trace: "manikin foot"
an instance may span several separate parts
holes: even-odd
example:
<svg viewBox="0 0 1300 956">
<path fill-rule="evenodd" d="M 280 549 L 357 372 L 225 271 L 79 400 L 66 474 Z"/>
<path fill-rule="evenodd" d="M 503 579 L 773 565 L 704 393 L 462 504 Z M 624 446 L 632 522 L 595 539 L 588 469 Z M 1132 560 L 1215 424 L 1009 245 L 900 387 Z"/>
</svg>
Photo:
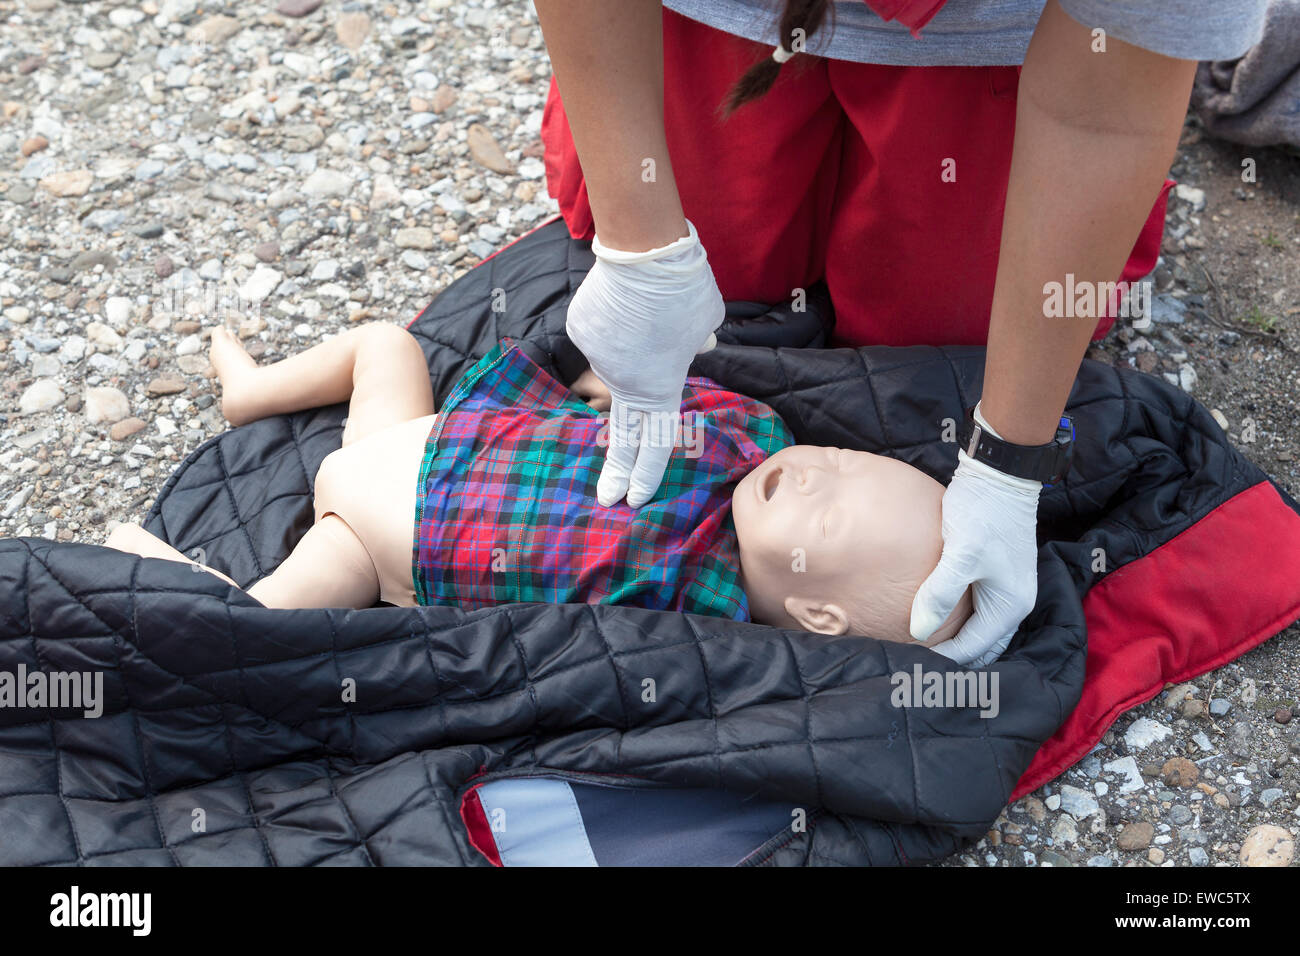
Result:
<svg viewBox="0 0 1300 956">
<path fill-rule="evenodd" d="M 222 411 L 225 418 L 234 426 L 245 424 L 257 417 L 254 409 L 253 376 L 257 369 L 257 364 L 234 335 L 222 326 L 216 326 L 211 331 L 210 361 L 222 386 Z"/>
</svg>

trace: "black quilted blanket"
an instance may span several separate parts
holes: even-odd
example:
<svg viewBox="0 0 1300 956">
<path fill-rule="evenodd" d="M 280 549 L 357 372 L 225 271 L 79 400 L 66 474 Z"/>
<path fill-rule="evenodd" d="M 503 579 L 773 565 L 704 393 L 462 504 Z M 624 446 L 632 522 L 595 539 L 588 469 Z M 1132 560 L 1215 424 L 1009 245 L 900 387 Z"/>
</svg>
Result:
<svg viewBox="0 0 1300 956">
<path fill-rule="evenodd" d="M 1157 547 L 1263 476 L 1230 448 L 1204 409 L 1154 378 L 1087 362 L 1070 401 L 1080 437 L 1076 471 L 1042 499 L 1038 604 L 999 663 L 1000 712 L 985 720 L 973 709 L 898 709 L 890 704 L 891 673 L 955 666 L 926 649 L 629 608 L 516 604 L 467 613 L 451 608 L 273 611 L 189 565 L 137 558 L 97 546 L 28 539 L 0 540 L 0 671 L 102 672 L 103 715 L 0 707 L 0 864 L 487 864 L 468 840 L 459 800 L 469 783 L 523 774 L 617 774 L 655 786 L 726 788 L 807 807 L 813 823 L 753 861 L 786 864 L 894 864 L 937 859 L 984 831 L 1003 806 L 1037 750 L 1072 711 L 1083 686 L 1086 638 L 1082 598 L 1100 575 L 1091 556 L 1101 546 L 1117 567 Z M 773 404 L 801 440 L 896 455 L 947 481 L 957 453 L 939 426 L 978 396 L 983 356 L 979 348 L 822 349 L 829 312 L 816 294 L 805 313 L 734 304 L 717 350 L 699 358 L 695 371 Z M 247 584 L 273 569 L 309 525 L 317 464 L 339 444 L 343 407 L 331 407 L 232 429 L 194 452 L 168 481 L 147 521 L 148 529 Z M 592 260 L 557 221 L 535 231 L 453 284 L 411 326 L 425 349 L 439 400 L 464 368 L 505 334 L 538 344 L 567 382 L 584 364 L 562 333 L 566 301 Z M 656 703 L 644 704 L 639 690 L 648 676 L 659 686 Z"/>
</svg>

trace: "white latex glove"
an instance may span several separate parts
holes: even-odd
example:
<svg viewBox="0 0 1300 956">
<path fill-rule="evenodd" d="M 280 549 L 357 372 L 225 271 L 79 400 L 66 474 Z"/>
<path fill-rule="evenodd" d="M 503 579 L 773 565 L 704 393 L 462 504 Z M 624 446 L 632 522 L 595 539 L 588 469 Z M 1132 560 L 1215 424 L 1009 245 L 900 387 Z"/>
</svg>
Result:
<svg viewBox="0 0 1300 956">
<path fill-rule="evenodd" d="M 926 640 L 947 617 L 969 584 L 972 588 L 974 612 L 957 635 L 932 649 L 957 662 L 978 667 L 992 663 L 1005 651 L 1021 621 L 1035 605 L 1037 594 L 1036 515 L 1042 483 L 1008 475 L 959 451 L 959 464 L 942 500 L 943 553 L 937 567 L 922 584 L 911 607 L 910 630 L 913 639 Z M 977 406 L 975 414 L 979 423 L 997 438 L 997 433 L 986 425 Z"/>
<path fill-rule="evenodd" d="M 632 508 L 645 504 L 657 491 L 678 436 L 682 391 L 692 357 L 717 345 L 713 332 L 725 318 L 725 306 L 694 225 L 688 222 L 689 235 L 666 246 L 643 252 L 627 252 L 608 248 L 595 239 L 591 245 L 597 261 L 572 298 L 568 308 L 566 328 L 569 337 L 586 356 L 595 375 L 607 385 L 610 393 L 609 446 L 597 489 L 598 503 L 608 507 L 625 497 Z"/>
</svg>

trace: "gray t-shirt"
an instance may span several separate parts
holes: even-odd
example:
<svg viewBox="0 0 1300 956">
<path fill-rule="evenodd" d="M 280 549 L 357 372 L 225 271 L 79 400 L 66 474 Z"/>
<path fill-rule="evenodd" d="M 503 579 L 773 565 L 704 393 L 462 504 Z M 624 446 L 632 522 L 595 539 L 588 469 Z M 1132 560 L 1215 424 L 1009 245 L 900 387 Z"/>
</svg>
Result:
<svg viewBox="0 0 1300 956">
<path fill-rule="evenodd" d="M 829 14 L 821 29 L 809 37 L 808 52 L 836 59 L 892 65 L 1020 65 L 1046 0 L 949 0 L 915 38 L 897 22 L 883 22 L 862 0 L 834 0 L 835 24 L 831 34 Z M 1267 0 L 1059 0 L 1070 17 L 1089 27 L 1099 27 L 1115 38 L 1172 57 L 1197 60 L 1237 59 L 1261 39 Z M 784 0 L 664 0 L 665 6 L 685 16 L 731 34 L 776 45 L 776 23 Z"/>
</svg>

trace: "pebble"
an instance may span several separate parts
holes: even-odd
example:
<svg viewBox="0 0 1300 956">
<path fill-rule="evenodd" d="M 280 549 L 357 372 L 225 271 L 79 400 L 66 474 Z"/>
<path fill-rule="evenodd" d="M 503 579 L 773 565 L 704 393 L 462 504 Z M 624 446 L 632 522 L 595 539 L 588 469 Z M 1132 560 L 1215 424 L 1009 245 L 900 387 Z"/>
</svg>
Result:
<svg viewBox="0 0 1300 956">
<path fill-rule="evenodd" d="M 54 380 L 47 378 L 42 378 L 35 381 L 24 390 L 19 400 L 19 415 L 27 415 L 49 410 L 64 401 L 65 397 L 64 392 Z"/>
<path fill-rule="evenodd" d="M 115 352 L 120 350 L 124 343 L 123 338 L 110 326 L 101 322 L 91 322 L 86 327 L 86 336 L 89 343 L 106 352 Z"/>
<path fill-rule="evenodd" d="M 354 52 L 360 49 L 369 34 L 371 27 L 370 18 L 363 12 L 350 12 L 341 14 L 336 25 L 336 34 L 341 45 Z"/>
<path fill-rule="evenodd" d="M 1063 845 L 1078 842 L 1078 828 L 1074 817 L 1068 814 L 1062 814 L 1056 821 L 1052 830 L 1053 845 Z"/>
<path fill-rule="evenodd" d="M 242 29 L 242 23 L 234 17 L 222 15 L 215 15 L 207 18 L 200 22 L 193 30 L 191 35 L 204 43 L 218 45 L 223 43 Z"/>
<path fill-rule="evenodd" d="M 26 485 L 9 497 L 0 513 L 0 517 L 8 518 L 17 513 L 27 502 L 31 497 L 34 492 L 35 485 Z"/>
<path fill-rule="evenodd" d="M 1275 825 L 1265 824 L 1251 828 L 1242 844 L 1239 860 L 1243 866 L 1254 867 L 1286 867 L 1290 865 L 1294 856 L 1295 848 L 1294 841 L 1289 831 Z"/>
<path fill-rule="evenodd" d="M 311 272 L 310 278 L 315 281 L 326 281 L 333 280 L 337 275 L 339 268 L 339 264 L 337 260 L 331 259 L 326 259 L 318 262 Z"/>
<path fill-rule="evenodd" d="M 429 267 L 429 262 L 427 258 L 420 253 L 414 250 L 408 250 L 403 252 L 400 258 L 401 262 L 410 269 L 418 271 L 426 271 Z"/>
<path fill-rule="evenodd" d="M 278 242 L 272 241 L 257 244 L 253 250 L 254 256 L 260 261 L 269 263 L 274 261 L 280 256 L 280 247 Z"/>
<path fill-rule="evenodd" d="M 93 424 L 105 423 L 112 424 L 127 418 L 130 414 L 130 403 L 128 398 L 120 389 L 105 386 L 86 389 L 83 406 L 87 422 Z"/>
<path fill-rule="evenodd" d="M 1194 786 L 1199 776 L 1199 770 L 1193 762 L 1183 757 L 1176 757 L 1166 761 L 1161 770 L 1161 776 L 1166 786 L 1186 789 Z"/>
<path fill-rule="evenodd" d="M 1260 795 L 1260 801 L 1263 806 L 1268 807 L 1284 796 L 1284 791 L 1278 788 L 1269 788 L 1262 791 Z"/>
<path fill-rule="evenodd" d="M 1194 847 L 1188 850 L 1188 858 L 1190 863 L 1195 866 L 1208 866 L 1210 861 L 1208 855 L 1205 850 L 1199 847 Z"/>
<path fill-rule="evenodd" d="M 352 179 L 344 173 L 329 169 L 318 169 L 307 177 L 302 186 L 302 191 L 308 195 L 322 198 L 335 197 L 342 197 L 349 194 L 353 185 Z"/>
<path fill-rule="evenodd" d="M 1127 824 L 1120 832 L 1117 838 L 1117 845 L 1121 850 L 1132 851 L 1143 849 L 1149 846 L 1155 834 L 1153 824 L 1144 821 Z"/>
<path fill-rule="evenodd" d="M 1100 813 L 1100 807 L 1094 795 L 1082 789 L 1068 785 L 1061 786 L 1060 805 L 1062 811 L 1071 815 L 1077 819 L 1082 819 Z"/>
<path fill-rule="evenodd" d="M 494 172 L 502 174 L 509 174 L 513 172 L 513 166 L 507 158 L 489 129 L 482 124 L 476 123 L 470 126 L 467 132 L 467 140 L 471 158 L 477 163 Z"/>
<path fill-rule="evenodd" d="M 1178 199 L 1191 205 L 1193 211 L 1199 211 L 1205 208 L 1205 195 L 1204 190 L 1181 183 L 1174 187 L 1175 194 Z"/>
<path fill-rule="evenodd" d="M 1172 733 L 1172 728 L 1146 717 L 1140 717 L 1133 722 L 1125 733 L 1124 740 L 1127 747 L 1131 750 L 1142 750 L 1169 737 Z"/>
<path fill-rule="evenodd" d="M 1172 823 L 1179 826 L 1189 823 L 1193 819 L 1193 815 L 1190 809 L 1182 805 L 1174 805 L 1169 812 L 1169 818 Z"/>
<path fill-rule="evenodd" d="M 1236 755 L 1245 757 L 1250 755 L 1252 738 L 1250 725 L 1244 722 L 1238 722 L 1231 727 L 1228 736 L 1229 751 Z"/>
<path fill-rule="evenodd" d="M 435 237 L 432 229 L 424 227 L 411 227 L 398 230 L 395 235 L 394 240 L 398 248 L 409 249 L 429 250 L 435 247 Z"/>
<path fill-rule="evenodd" d="M 1215 698 L 1210 701 L 1210 713 L 1215 716 L 1224 716 L 1231 710 L 1231 701 L 1224 698 Z"/>
<path fill-rule="evenodd" d="M 429 110 L 435 114 L 442 114 L 457 102 L 458 94 L 454 89 L 446 85 L 441 85 L 432 94 L 429 101 Z"/>
<path fill-rule="evenodd" d="M 129 298 L 121 296 L 111 296 L 104 303 L 104 314 L 107 320 L 115 326 L 124 325 L 129 319 L 132 307 L 132 303 Z"/>
<path fill-rule="evenodd" d="M 115 441 L 123 441 L 139 432 L 146 427 L 146 423 L 139 418 L 131 417 L 119 421 L 112 426 L 109 431 L 110 438 Z"/>
<path fill-rule="evenodd" d="M 256 303 L 262 301 L 268 297 L 281 282 L 282 276 L 279 271 L 260 264 L 253 273 L 239 289 L 239 295 L 245 300 Z"/>
<path fill-rule="evenodd" d="M 1185 699 L 1195 696 L 1197 692 L 1194 684 L 1185 683 L 1176 686 L 1166 691 L 1163 698 L 1164 705 L 1167 709 L 1176 710 L 1180 709 Z"/>
<path fill-rule="evenodd" d="M 186 384 L 184 380 L 172 373 L 166 373 L 151 380 L 146 387 L 146 392 L 149 396 L 154 397 L 176 394 L 185 390 Z"/>
<path fill-rule="evenodd" d="M 53 173 L 40 179 L 38 185 L 55 197 L 64 198 L 83 196 L 88 192 L 93 180 L 93 173 L 87 169 L 77 169 Z"/>
<path fill-rule="evenodd" d="M 298 18 L 304 17 L 316 11 L 321 5 L 324 0 L 281 0 L 276 9 L 283 16 Z"/>
<path fill-rule="evenodd" d="M 1118 788 L 1121 793 L 1135 792 L 1143 788 L 1143 782 L 1142 775 L 1135 758 L 1128 756 L 1105 763 L 1102 768 L 1108 772 L 1125 778 Z"/>
</svg>

